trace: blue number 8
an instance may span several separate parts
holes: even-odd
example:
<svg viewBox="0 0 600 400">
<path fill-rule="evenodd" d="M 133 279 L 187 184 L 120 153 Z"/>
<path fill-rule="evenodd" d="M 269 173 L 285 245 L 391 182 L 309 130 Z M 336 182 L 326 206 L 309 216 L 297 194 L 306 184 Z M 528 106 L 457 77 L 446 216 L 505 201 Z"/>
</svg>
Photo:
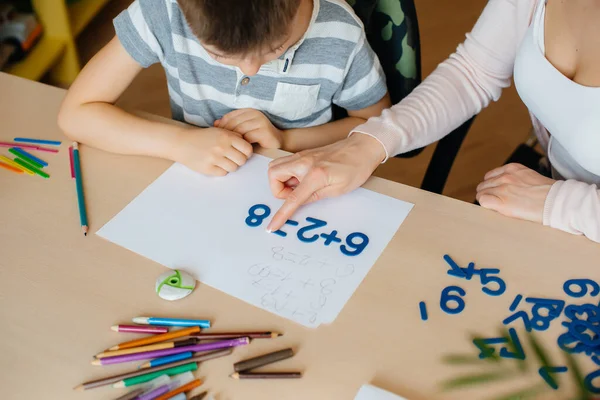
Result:
<svg viewBox="0 0 600 400">
<path fill-rule="evenodd" d="M 271 209 L 266 205 L 262 204 L 258 204 L 253 206 L 249 209 L 249 216 L 245 220 L 246 224 L 251 227 L 257 227 L 261 225 L 264 219 L 265 219 L 271 214 Z M 263 210 L 261 214 L 255 213 L 259 210 Z"/>
<path fill-rule="evenodd" d="M 443 311 L 449 314 L 458 314 L 462 312 L 465 307 L 465 300 L 461 297 L 466 295 L 465 290 L 460 287 L 456 286 L 449 286 L 442 290 L 440 301 L 440 306 Z M 449 308 L 447 304 L 451 301 L 456 302 L 457 306 L 454 308 Z M 452 295 L 449 293 L 453 291 L 458 293 L 458 295 Z"/>
<path fill-rule="evenodd" d="M 369 242 L 369 238 L 364 233 L 357 232 L 349 234 L 346 238 L 346 245 L 341 245 L 340 249 L 342 253 L 348 256 L 356 256 L 362 253 L 364 249 L 365 249 Z M 358 238 L 362 239 L 360 243 L 354 243 L 353 239 Z M 354 251 L 348 250 L 348 248 L 354 249 Z"/>
</svg>

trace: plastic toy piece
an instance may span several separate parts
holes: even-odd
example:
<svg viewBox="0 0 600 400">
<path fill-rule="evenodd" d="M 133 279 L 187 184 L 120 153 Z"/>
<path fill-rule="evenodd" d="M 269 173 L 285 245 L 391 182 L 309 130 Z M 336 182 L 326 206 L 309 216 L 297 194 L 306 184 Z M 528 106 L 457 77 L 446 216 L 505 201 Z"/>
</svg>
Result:
<svg viewBox="0 0 600 400">
<path fill-rule="evenodd" d="M 560 367 L 551 367 L 545 366 L 547 367 L 541 367 L 538 372 L 546 382 L 552 389 L 557 390 L 559 386 L 555 379 L 549 374 L 554 373 L 564 373 L 568 371 L 568 369 L 566 366 Z"/>
<path fill-rule="evenodd" d="M 588 292 L 588 285 L 591 289 L 590 296 L 597 296 L 600 292 L 600 285 L 596 282 L 592 280 L 588 279 L 572 279 L 565 282 L 563 286 L 563 289 L 566 294 L 572 297 L 579 298 L 584 297 Z M 578 285 L 580 290 L 576 292 L 571 289 L 571 285 Z"/>
<path fill-rule="evenodd" d="M 423 301 L 422 300 L 419 304 L 419 306 L 421 318 L 423 321 L 427 321 L 428 320 L 428 316 L 427 312 L 426 303 Z"/>
<path fill-rule="evenodd" d="M 449 286 L 442 290 L 440 301 L 440 308 L 445 312 L 449 314 L 458 314 L 462 312 L 465 307 L 465 300 L 461 297 L 466 295 L 466 291 L 460 287 L 456 286 Z M 449 308 L 447 302 L 453 301 L 457 303 L 456 308 Z M 459 295 L 451 295 L 450 292 L 457 292 Z"/>
<path fill-rule="evenodd" d="M 276 231 L 275 231 L 272 233 L 282 237 L 286 237 L 287 235 L 287 233 L 283 231 L 281 229 Z M 287 220 L 285 224 L 293 226 L 296 226 L 300 224 L 296 221 L 292 220 Z"/>
<path fill-rule="evenodd" d="M 251 207 L 248 212 L 249 216 L 245 220 L 246 224 L 251 227 L 257 227 L 261 225 L 264 220 L 271 214 L 271 208 L 266 205 L 262 204 L 258 204 Z M 262 210 L 262 214 L 255 213 L 259 210 Z"/>
</svg>

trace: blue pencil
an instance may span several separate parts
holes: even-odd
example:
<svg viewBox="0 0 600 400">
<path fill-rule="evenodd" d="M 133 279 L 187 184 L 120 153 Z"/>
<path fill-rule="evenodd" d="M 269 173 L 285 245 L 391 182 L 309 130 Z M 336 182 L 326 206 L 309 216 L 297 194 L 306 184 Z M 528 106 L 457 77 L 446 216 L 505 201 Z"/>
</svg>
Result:
<svg viewBox="0 0 600 400">
<path fill-rule="evenodd" d="M 32 159 L 33 161 L 37 162 L 43 166 L 48 166 L 48 163 L 41 159 L 18 147 L 15 147 L 11 149 L 13 150 L 21 155 L 26 158 Z"/>
<path fill-rule="evenodd" d="M 166 318 L 144 317 L 135 317 L 132 322 L 139 324 L 151 325 L 172 326 L 185 327 L 198 326 L 204 329 L 209 328 L 211 324 L 209 320 L 200 320 L 180 319 Z"/>
<path fill-rule="evenodd" d="M 163 357 L 157 358 L 143 364 L 138 367 L 140 369 L 150 368 L 174 362 L 188 359 L 193 356 L 193 352 L 184 352 L 186 353 L 181 353 Z"/>
<path fill-rule="evenodd" d="M 44 140 L 40 139 L 22 138 L 14 138 L 15 143 L 16 142 L 31 143 L 49 145 L 53 145 L 57 146 L 61 145 L 61 141 Z"/>
<path fill-rule="evenodd" d="M 80 221 L 84 235 L 87 236 L 88 228 L 87 216 L 85 204 L 81 172 L 81 168 L 79 154 L 78 145 L 75 141 L 73 144 L 73 156 L 75 175 L 78 204 L 80 216 Z"/>
</svg>

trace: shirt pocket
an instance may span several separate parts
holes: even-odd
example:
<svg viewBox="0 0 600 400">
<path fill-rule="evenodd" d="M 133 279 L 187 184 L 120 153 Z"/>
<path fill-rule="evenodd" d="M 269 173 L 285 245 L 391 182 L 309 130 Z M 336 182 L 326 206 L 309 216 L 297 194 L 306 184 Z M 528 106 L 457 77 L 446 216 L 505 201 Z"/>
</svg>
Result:
<svg viewBox="0 0 600 400">
<path fill-rule="evenodd" d="M 282 118 L 290 120 L 297 120 L 310 116 L 313 112 L 317 102 L 320 89 L 320 84 L 314 85 L 300 85 L 278 82 L 272 105 L 269 111 L 273 114 Z"/>
</svg>

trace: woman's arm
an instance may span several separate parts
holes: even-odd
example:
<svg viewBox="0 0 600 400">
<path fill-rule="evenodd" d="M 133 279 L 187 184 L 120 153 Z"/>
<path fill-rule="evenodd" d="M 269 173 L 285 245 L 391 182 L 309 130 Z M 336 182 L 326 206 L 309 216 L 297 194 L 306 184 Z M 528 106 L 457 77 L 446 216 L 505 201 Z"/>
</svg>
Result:
<svg viewBox="0 0 600 400">
<path fill-rule="evenodd" d="M 600 243 L 600 191 L 596 186 L 573 180 L 557 181 L 551 188 L 546 200 L 544 208 L 543 221 L 544 225 L 550 226 L 574 234 L 582 234 L 594 241 Z"/>
<path fill-rule="evenodd" d="M 353 131 L 369 135 L 379 140 L 384 147 L 388 157 L 428 145 L 442 138 L 474 115 L 478 113 L 491 102 L 499 99 L 502 89 L 509 86 L 517 50 L 527 28 L 527 19 L 523 17 L 526 8 L 531 12 L 533 0 L 490 0 L 472 31 L 468 34 L 465 42 L 407 97 L 392 108 L 384 111 L 380 117 L 371 118 L 367 123 L 357 127 Z"/>
</svg>

